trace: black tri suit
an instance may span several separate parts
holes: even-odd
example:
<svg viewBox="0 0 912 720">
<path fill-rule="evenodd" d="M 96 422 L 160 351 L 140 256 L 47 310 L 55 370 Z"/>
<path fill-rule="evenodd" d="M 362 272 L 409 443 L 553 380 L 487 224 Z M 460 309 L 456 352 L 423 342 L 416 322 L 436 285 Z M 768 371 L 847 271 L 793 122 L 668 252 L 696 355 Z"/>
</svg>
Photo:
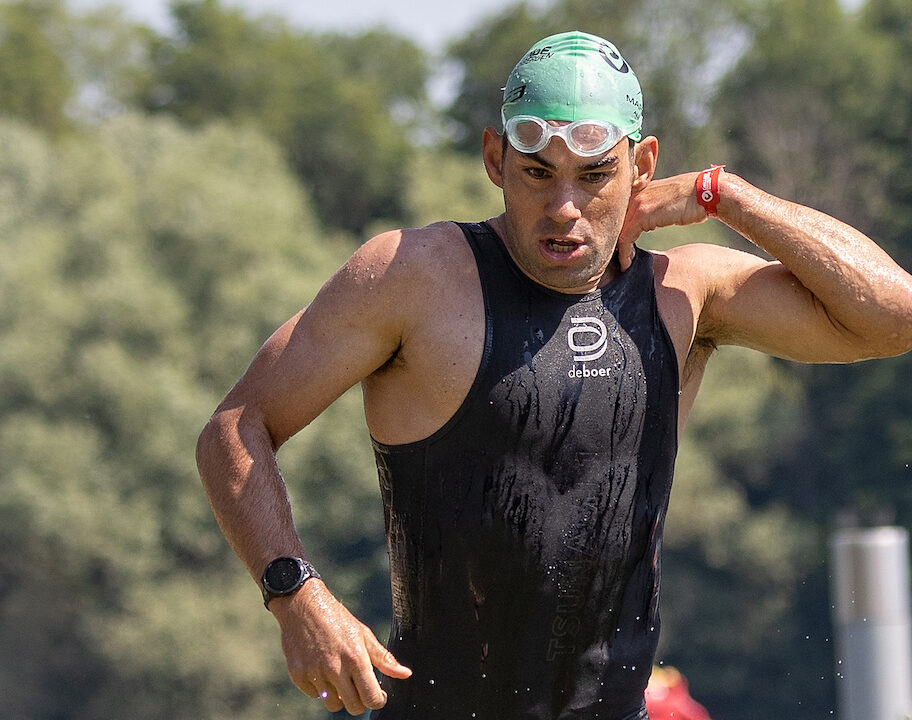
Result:
<svg viewBox="0 0 912 720">
<path fill-rule="evenodd" d="M 403 445 L 374 444 L 385 514 L 392 578 L 393 620 L 389 646 L 398 660 L 415 671 L 410 680 L 381 679 L 389 702 L 372 720 L 519 720 L 622 719 L 640 717 L 659 632 L 658 600 L 662 533 L 677 447 L 678 372 L 674 348 L 657 309 L 652 254 L 638 248 L 632 267 L 603 288 L 586 295 L 569 295 L 543 288 L 520 271 L 493 230 L 487 224 L 465 224 L 461 228 L 474 253 L 483 289 L 486 329 L 480 369 L 463 404 L 445 426 L 426 439 Z"/>
</svg>

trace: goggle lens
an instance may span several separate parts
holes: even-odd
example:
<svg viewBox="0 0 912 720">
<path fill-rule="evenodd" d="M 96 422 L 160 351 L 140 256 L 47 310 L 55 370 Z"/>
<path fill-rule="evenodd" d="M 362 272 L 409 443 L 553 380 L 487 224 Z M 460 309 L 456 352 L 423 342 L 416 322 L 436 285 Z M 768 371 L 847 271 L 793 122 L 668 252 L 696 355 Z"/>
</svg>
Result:
<svg viewBox="0 0 912 720">
<path fill-rule="evenodd" d="M 561 137 L 571 151 L 582 156 L 594 156 L 605 152 L 615 145 L 626 134 L 619 128 L 606 122 L 595 120 L 582 120 L 565 125 L 555 126 L 538 117 L 527 115 L 517 115 L 504 122 L 505 131 L 510 142 L 517 151 L 524 153 L 535 153 L 547 146 L 553 136 Z"/>
</svg>

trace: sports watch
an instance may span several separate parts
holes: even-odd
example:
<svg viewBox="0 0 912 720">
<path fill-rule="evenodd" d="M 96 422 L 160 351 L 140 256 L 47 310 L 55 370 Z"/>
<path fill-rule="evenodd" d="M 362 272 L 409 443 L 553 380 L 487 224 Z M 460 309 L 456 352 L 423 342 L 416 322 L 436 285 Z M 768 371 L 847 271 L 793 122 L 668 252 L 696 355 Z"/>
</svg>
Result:
<svg viewBox="0 0 912 720">
<path fill-rule="evenodd" d="M 268 609 L 269 603 L 273 598 L 291 595 L 301 588 L 306 581 L 312 578 L 322 579 L 320 575 L 308 561 L 298 557 L 280 557 L 271 561 L 266 567 L 261 579 L 261 587 L 265 605 Z"/>
</svg>

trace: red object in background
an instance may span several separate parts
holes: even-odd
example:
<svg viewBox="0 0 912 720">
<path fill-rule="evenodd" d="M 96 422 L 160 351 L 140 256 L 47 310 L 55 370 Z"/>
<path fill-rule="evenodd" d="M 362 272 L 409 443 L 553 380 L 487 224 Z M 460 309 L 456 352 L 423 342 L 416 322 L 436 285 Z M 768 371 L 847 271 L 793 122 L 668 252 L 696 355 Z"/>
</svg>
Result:
<svg viewBox="0 0 912 720">
<path fill-rule="evenodd" d="M 645 694 L 647 710 L 650 720 L 711 720 L 707 710 L 690 696 L 687 681 L 679 671 L 671 667 L 655 667 L 653 671 Z"/>
</svg>

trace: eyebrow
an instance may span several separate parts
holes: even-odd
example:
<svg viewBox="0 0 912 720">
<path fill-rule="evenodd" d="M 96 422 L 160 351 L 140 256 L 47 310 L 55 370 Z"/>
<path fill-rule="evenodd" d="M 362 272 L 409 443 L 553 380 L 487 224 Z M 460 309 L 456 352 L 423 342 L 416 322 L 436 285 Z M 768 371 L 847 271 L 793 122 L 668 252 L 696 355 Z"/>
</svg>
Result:
<svg viewBox="0 0 912 720">
<path fill-rule="evenodd" d="M 619 160 L 617 156 L 613 155 L 606 155 L 600 159 L 585 165 L 579 166 L 577 169 L 582 172 L 588 172 L 602 168 L 606 166 L 613 166 L 618 164 Z M 534 153 L 523 153 L 528 157 L 534 160 L 543 166 L 550 170 L 555 170 L 557 166 L 543 158 L 538 151 Z"/>
</svg>

